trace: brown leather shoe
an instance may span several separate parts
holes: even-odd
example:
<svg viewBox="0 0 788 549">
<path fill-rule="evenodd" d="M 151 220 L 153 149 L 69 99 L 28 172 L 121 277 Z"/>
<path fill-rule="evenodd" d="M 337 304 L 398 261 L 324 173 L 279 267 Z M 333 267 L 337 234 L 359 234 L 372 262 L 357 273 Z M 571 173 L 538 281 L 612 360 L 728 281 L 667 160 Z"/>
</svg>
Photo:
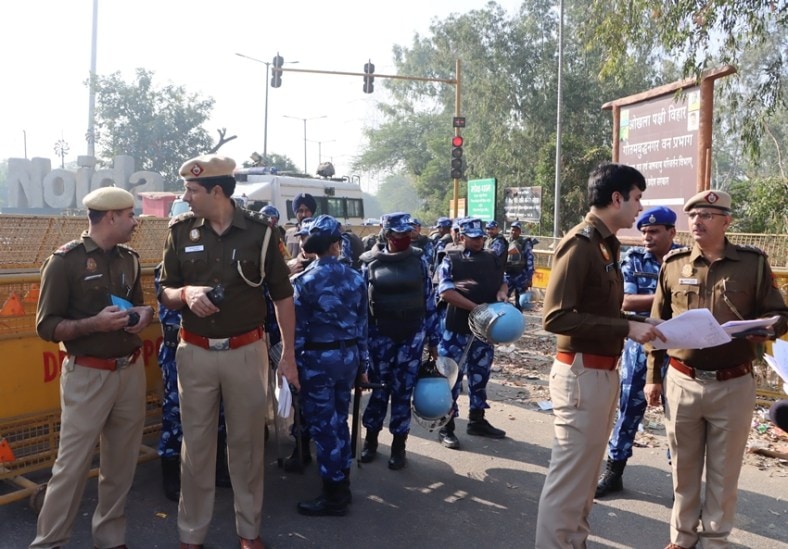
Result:
<svg viewBox="0 0 788 549">
<path fill-rule="evenodd" d="M 203 549 L 203 545 L 201 544 L 193 544 L 180 542 L 180 549 Z"/>
<path fill-rule="evenodd" d="M 694 545 L 692 548 L 686 548 L 677 544 L 671 543 L 664 548 L 666 549 L 694 549 Z"/>
<path fill-rule="evenodd" d="M 240 547 L 242 549 L 264 549 L 264 546 L 262 542 L 260 536 L 252 540 L 239 537 Z"/>
</svg>

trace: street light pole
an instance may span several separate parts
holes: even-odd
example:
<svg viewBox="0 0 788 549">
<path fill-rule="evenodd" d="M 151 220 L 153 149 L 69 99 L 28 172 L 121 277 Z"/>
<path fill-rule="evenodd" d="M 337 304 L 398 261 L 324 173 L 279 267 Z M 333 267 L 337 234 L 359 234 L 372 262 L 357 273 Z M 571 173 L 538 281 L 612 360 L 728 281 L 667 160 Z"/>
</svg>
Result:
<svg viewBox="0 0 788 549">
<path fill-rule="evenodd" d="M 271 62 L 265 61 L 239 53 L 236 53 L 237 56 L 263 64 L 266 66 L 265 81 L 265 95 L 264 118 L 264 134 L 263 161 L 268 164 L 267 145 L 268 110 L 268 101 L 270 82 L 270 68 Z M 290 61 L 289 64 L 295 64 L 299 61 Z"/>
<path fill-rule="evenodd" d="M 283 115 L 283 117 L 298 120 L 302 120 L 304 129 L 304 174 L 308 174 L 307 161 L 307 124 L 306 124 L 308 120 L 314 120 L 318 119 L 327 118 L 327 115 L 323 115 L 309 118 L 296 117 L 287 115 Z"/>
</svg>

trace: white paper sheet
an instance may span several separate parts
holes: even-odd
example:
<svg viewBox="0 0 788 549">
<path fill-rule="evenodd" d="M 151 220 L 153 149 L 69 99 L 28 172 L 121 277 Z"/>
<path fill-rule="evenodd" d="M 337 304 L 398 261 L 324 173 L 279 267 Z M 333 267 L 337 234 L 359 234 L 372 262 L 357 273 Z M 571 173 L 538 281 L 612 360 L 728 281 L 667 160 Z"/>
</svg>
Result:
<svg viewBox="0 0 788 549">
<path fill-rule="evenodd" d="M 764 358 L 767 363 L 782 379 L 788 385 L 788 342 L 781 340 L 775 340 L 773 346 L 774 357 L 765 353 Z"/>
<path fill-rule="evenodd" d="M 726 333 L 708 309 L 693 309 L 685 312 L 673 318 L 660 323 L 657 327 L 662 334 L 666 337 L 667 341 L 656 339 L 651 343 L 654 349 L 702 349 L 717 346 L 731 341 L 731 337 Z"/>
<path fill-rule="evenodd" d="M 733 336 L 739 333 L 750 329 L 759 328 L 768 328 L 777 322 L 781 318 L 777 315 L 767 318 L 762 318 L 751 320 L 730 321 L 722 324 L 722 327 L 729 335 Z"/>
<path fill-rule="evenodd" d="M 292 395 L 287 380 L 282 376 L 280 377 L 278 386 L 275 390 L 275 394 L 278 404 L 277 412 L 280 418 L 289 418 L 292 408 Z"/>
</svg>

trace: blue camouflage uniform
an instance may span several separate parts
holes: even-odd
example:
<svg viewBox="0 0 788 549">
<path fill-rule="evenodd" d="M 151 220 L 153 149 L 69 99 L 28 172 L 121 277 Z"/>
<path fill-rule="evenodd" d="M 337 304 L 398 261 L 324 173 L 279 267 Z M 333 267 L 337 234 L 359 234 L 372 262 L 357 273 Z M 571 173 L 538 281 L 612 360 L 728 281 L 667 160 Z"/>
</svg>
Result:
<svg viewBox="0 0 788 549">
<path fill-rule="evenodd" d="M 295 338 L 294 343 L 301 387 L 300 395 L 303 412 L 309 426 L 309 432 L 315 443 L 320 475 L 324 480 L 339 482 L 346 478 L 344 471 L 350 469 L 351 459 L 350 435 L 347 422 L 352 389 L 360 368 L 368 363 L 367 334 L 367 295 L 361 275 L 329 254 L 318 259 L 302 272 L 292 278 L 296 316 Z"/>
<path fill-rule="evenodd" d="M 394 435 L 406 435 L 410 431 L 411 411 L 411 398 L 422 359 L 424 343 L 427 337 L 430 347 L 436 347 L 439 341 L 439 323 L 436 308 L 436 298 L 429 270 L 429 263 L 423 253 L 420 257 L 423 277 L 424 318 L 414 334 L 401 340 L 383 334 L 374 319 L 370 319 L 369 326 L 370 369 L 368 378 L 371 383 L 384 383 L 382 387 L 373 390 L 363 416 L 363 425 L 367 430 L 376 432 L 381 430 L 384 422 L 389 401 L 391 410 L 389 425 L 390 432 Z M 365 283 L 369 288 L 370 280 L 369 264 L 365 261 L 362 267 Z M 385 248 L 378 246 L 378 253 L 386 254 Z"/>
<path fill-rule="evenodd" d="M 510 271 L 506 273 L 506 279 L 509 289 L 509 297 L 516 292 L 522 293 L 531 287 L 535 268 L 533 248 L 537 242 L 532 238 L 520 236 L 518 239 L 522 248 L 522 253 L 525 264 L 523 270 L 518 273 Z"/>
<path fill-rule="evenodd" d="M 163 333 L 163 340 L 158 352 L 158 362 L 162 371 L 163 386 L 162 391 L 162 421 L 158 453 L 159 457 L 170 458 L 180 456 L 182 433 L 177 382 L 177 372 L 175 356 L 179 340 L 179 332 L 181 320 L 181 315 L 179 311 L 168 309 L 159 303 L 159 317 Z M 161 264 L 154 269 L 154 284 L 158 295 L 160 282 Z"/>
<path fill-rule="evenodd" d="M 452 390 L 453 401 L 452 412 L 452 417 L 456 417 L 458 413 L 457 400 L 461 390 L 463 376 L 467 374 L 471 412 L 477 411 L 481 412 L 488 408 L 486 387 L 489 380 L 494 354 L 493 346 L 482 341 L 470 334 L 456 332 L 446 328 L 443 333 L 438 349 L 439 356 L 446 356 L 453 359 L 458 365 L 460 369 L 457 380 Z M 439 266 L 437 291 L 439 295 L 449 290 L 456 290 L 451 257 L 448 253 Z M 478 234 L 481 237 L 480 223 L 476 220 L 463 220 L 463 227 L 467 224 L 479 223 Z M 468 249 L 464 249 L 461 253 L 462 257 L 469 258 L 473 253 Z M 462 356 L 470 340 L 471 341 L 469 349 L 464 361 Z M 476 253 L 490 253 L 487 249 Z M 499 284 L 504 283 L 502 278 Z"/>
<path fill-rule="evenodd" d="M 500 234 L 494 237 L 487 236 L 485 239 L 485 249 L 491 250 L 498 257 L 505 261 L 508 250 L 508 245 L 505 238 Z M 486 227 L 487 229 L 499 227 L 498 223 L 494 220 L 487 223 Z"/>
</svg>

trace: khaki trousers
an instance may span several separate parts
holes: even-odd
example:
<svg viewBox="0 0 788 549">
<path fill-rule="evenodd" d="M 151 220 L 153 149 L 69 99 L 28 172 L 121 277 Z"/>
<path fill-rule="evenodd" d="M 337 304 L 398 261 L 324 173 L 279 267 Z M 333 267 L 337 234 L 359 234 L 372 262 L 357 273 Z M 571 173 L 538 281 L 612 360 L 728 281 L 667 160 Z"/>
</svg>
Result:
<svg viewBox="0 0 788 549">
<path fill-rule="evenodd" d="M 707 380 L 695 380 L 671 367 L 666 382 L 666 429 L 672 464 L 673 484 L 675 499 L 672 511 L 670 532 L 671 542 L 686 547 L 693 547 L 699 540 L 704 548 L 721 548 L 730 546 L 727 539 L 733 526 L 736 509 L 738 480 L 752 419 L 755 401 L 755 382 L 752 374 L 725 381 Z M 701 491 L 704 466 L 706 471 L 705 494 L 701 503 Z"/>
<path fill-rule="evenodd" d="M 85 487 L 96 444 L 100 438 L 100 472 L 98 480 L 98 503 L 92 518 L 92 534 L 94 545 L 100 548 L 114 547 L 124 544 L 126 527 L 125 506 L 127 496 L 133 481 L 141 444 L 145 414 L 145 373 L 141 358 L 128 367 L 112 372 L 75 365 L 73 356 L 67 356 L 63 363 L 61 377 L 61 426 L 58 452 L 37 524 L 37 534 L 30 548 L 48 548 L 65 545 L 70 537 L 73 525 Z"/>
<path fill-rule="evenodd" d="M 550 390 L 554 415 L 554 438 L 549 468 L 540 498 L 537 519 L 535 548 L 584 548 L 590 531 L 588 519 L 598 478 L 600 463 L 603 459 L 615 416 L 619 387 L 619 375 L 617 370 L 606 371 L 585 368 L 582 364 L 582 354 L 577 353 L 571 366 L 554 359 L 550 376 Z"/>
<path fill-rule="evenodd" d="M 264 456 L 267 377 L 269 372 L 265 339 L 235 349 L 224 351 L 212 351 L 181 341 L 176 351 L 176 361 L 178 365 L 178 387 L 183 434 L 181 453 L 181 495 L 179 505 L 178 526 L 181 543 L 203 544 L 213 513 L 218 419 L 220 402 L 223 402 L 227 432 L 228 466 L 234 493 L 237 535 L 252 540 L 259 536 L 263 500 Z"/>
</svg>

